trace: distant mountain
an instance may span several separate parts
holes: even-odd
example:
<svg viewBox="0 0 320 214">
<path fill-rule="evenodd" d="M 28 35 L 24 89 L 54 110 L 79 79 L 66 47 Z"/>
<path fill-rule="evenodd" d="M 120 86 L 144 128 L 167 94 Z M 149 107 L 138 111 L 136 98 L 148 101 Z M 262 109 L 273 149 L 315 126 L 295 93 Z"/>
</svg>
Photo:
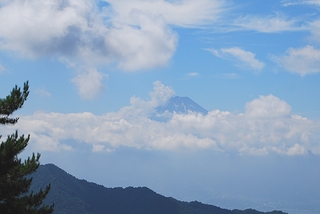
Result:
<svg viewBox="0 0 320 214">
<path fill-rule="evenodd" d="M 242 211 L 240 210 L 229 210 L 210 205 L 203 204 L 199 202 L 182 202 L 172 198 L 162 196 L 145 187 L 108 188 L 97 184 L 78 179 L 52 164 L 41 165 L 37 171 L 32 175 L 33 179 L 31 190 L 37 191 L 41 188 L 43 188 L 49 183 L 51 183 L 51 189 L 44 203 L 50 204 L 54 203 L 55 207 L 54 214 L 141 214 L 263 214 L 263 212 L 259 212 L 255 210 L 250 209 Z M 271 211 L 264 214 L 285 214 L 280 211 Z"/>
<path fill-rule="evenodd" d="M 189 111 L 200 113 L 204 114 L 205 115 L 209 112 L 198 104 L 188 97 L 183 97 L 175 96 L 168 100 L 168 101 L 165 106 L 160 106 L 156 108 L 157 113 L 161 114 L 165 112 L 166 111 L 173 113 L 173 112 L 185 114 Z"/>
<path fill-rule="evenodd" d="M 159 106 L 155 108 L 156 112 L 154 115 L 151 115 L 150 119 L 160 122 L 167 122 L 172 116 L 173 112 L 180 114 L 186 114 L 189 112 L 193 112 L 200 113 L 204 115 L 205 115 L 209 112 L 191 99 L 187 97 L 182 97 L 176 96 L 171 98 L 170 98 L 165 105 Z"/>
</svg>

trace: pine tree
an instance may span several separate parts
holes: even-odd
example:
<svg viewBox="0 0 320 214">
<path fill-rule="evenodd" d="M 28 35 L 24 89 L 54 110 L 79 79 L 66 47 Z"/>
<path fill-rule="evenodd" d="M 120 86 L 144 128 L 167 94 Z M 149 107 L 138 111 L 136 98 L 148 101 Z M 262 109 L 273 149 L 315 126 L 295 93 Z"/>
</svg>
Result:
<svg viewBox="0 0 320 214">
<path fill-rule="evenodd" d="M 53 211 L 53 205 L 43 205 L 42 202 L 47 195 L 50 189 L 50 184 L 43 190 L 41 189 L 36 193 L 28 191 L 32 183 L 32 179 L 29 175 L 36 171 L 40 164 L 39 160 L 40 158 L 40 154 L 33 154 L 31 158 L 29 157 L 23 162 L 17 156 L 27 147 L 30 136 L 25 137 L 24 135 L 20 136 L 18 134 L 18 130 L 15 133 L 9 136 L 6 141 L 0 143 L 0 214 L 51 214 Z M 20 87 L 15 86 L 9 95 L 5 98 L 0 100 L 0 125 L 16 124 L 18 122 L 18 118 L 10 118 L 11 114 L 22 107 L 28 96 L 29 90 L 28 82 L 26 82 L 22 91 Z"/>
</svg>

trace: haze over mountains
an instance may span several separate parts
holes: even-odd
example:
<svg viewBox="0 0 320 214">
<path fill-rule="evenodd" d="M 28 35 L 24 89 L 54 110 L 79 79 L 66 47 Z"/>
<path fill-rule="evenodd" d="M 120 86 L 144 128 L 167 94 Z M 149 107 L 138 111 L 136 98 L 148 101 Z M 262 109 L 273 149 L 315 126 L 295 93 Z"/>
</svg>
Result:
<svg viewBox="0 0 320 214">
<path fill-rule="evenodd" d="M 166 104 L 162 106 L 156 107 L 157 113 L 164 113 L 167 111 L 173 113 L 173 112 L 186 114 L 187 113 L 190 111 L 204 114 L 205 116 L 208 112 L 208 111 L 198 104 L 188 97 L 183 97 L 175 96 L 171 98 L 170 98 Z"/>
<path fill-rule="evenodd" d="M 244 117 L 217 111 L 212 111 L 205 115 L 201 108 L 194 108 L 194 102 L 188 98 L 174 97 L 162 106 L 155 107 L 154 103 L 137 98 L 131 106 L 122 109 L 120 113 L 127 112 L 125 117 L 114 118 L 114 114 L 108 114 L 98 117 L 88 113 L 74 114 L 51 114 L 49 118 L 40 116 L 34 122 L 41 121 L 50 132 L 46 136 L 51 137 L 60 143 L 64 143 L 74 150 L 60 152 L 58 157 L 56 152 L 41 152 L 44 163 L 55 163 L 78 177 L 111 187 L 146 186 L 158 193 L 186 201 L 197 200 L 208 204 L 212 204 L 231 209 L 241 209 L 252 208 L 266 212 L 270 210 L 282 210 L 291 214 L 310 214 L 319 213 L 318 188 L 314 186 L 318 169 L 309 163 L 318 161 L 317 156 L 308 156 L 308 160 L 303 156 L 297 157 L 273 154 L 263 156 L 249 155 L 235 155 L 225 148 L 230 140 L 225 144 L 219 144 L 222 151 L 213 150 L 209 147 L 205 149 L 193 148 L 192 144 L 204 136 L 218 136 L 214 133 L 222 133 L 232 125 L 235 127 L 234 132 L 227 132 L 221 136 L 230 137 L 230 133 L 237 136 L 247 125 Z M 56 130 L 63 130 L 71 136 L 75 136 L 78 141 L 71 140 L 75 138 L 65 138 L 59 133 L 52 137 Z M 153 117 L 164 120 L 159 122 L 150 120 L 150 105 L 157 112 Z M 206 121 L 211 121 L 216 125 L 208 127 L 208 132 L 200 132 L 202 125 L 207 125 Z M 44 133 L 33 131 L 32 138 L 36 139 Z M 237 119 L 234 124 L 228 123 L 228 119 Z M 48 144 L 48 137 L 40 141 Z M 108 144 L 106 139 L 110 140 L 115 146 Z M 71 128 L 70 121 L 76 121 Z M 173 148 L 171 151 L 161 149 Z M 155 149 L 154 146 L 165 146 Z M 265 145 L 258 141 L 257 145 Z M 295 168 L 291 166 L 293 160 Z M 181 142 L 177 140 L 182 136 Z M 123 124 L 126 129 L 121 129 Z M 24 133 L 30 133 L 29 129 Z M 254 147 L 255 144 L 247 144 Z"/>
<path fill-rule="evenodd" d="M 190 112 L 199 113 L 203 114 L 204 115 L 208 114 L 208 111 L 188 97 L 185 97 L 175 96 L 171 98 L 163 105 L 159 106 L 155 108 L 156 112 L 156 114 L 151 116 L 151 119 L 161 122 L 167 122 L 171 117 L 173 113 L 184 114 L 186 114 Z"/>
<path fill-rule="evenodd" d="M 37 191 L 46 186 L 49 182 L 51 185 L 51 190 L 44 203 L 55 204 L 54 214 L 63 214 L 61 213 L 71 214 L 75 213 L 80 214 L 129 214 L 264 214 L 264 212 L 259 212 L 252 209 L 248 209 L 243 211 L 239 210 L 229 210 L 210 205 L 203 204 L 199 202 L 182 202 L 173 198 L 165 197 L 154 192 L 146 187 L 109 188 L 93 183 L 78 179 L 52 164 L 40 165 L 38 170 L 33 175 L 33 181 L 31 190 Z M 286 214 L 283 212 L 279 211 L 265 212 L 265 214 Z"/>
</svg>

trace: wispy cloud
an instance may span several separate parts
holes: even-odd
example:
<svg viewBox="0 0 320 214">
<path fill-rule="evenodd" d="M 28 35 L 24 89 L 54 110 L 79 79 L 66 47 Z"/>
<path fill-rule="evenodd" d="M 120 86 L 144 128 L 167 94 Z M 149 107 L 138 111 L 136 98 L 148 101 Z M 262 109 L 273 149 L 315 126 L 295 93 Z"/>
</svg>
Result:
<svg viewBox="0 0 320 214">
<path fill-rule="evenodd" d="M 192 72 L 187 74 L 186 75 L 186 76 L 191 77 L 198 77 L 200 74 L 196 72 Z"/>
<path fill-rule="evenodd" d="M 319 155 L 319 138 L 320 124 L 297 115 L 291 115 L 291 106 L 283 100 L 271 95 L 259 97 L 247 103 L 244 112 L 240 114 L 234 114 L 226 111 L 214 110 L 205 115 L 195 113 L 181 114 L 173 113 L 167 122 L 158 122 L 150 119 L 155 107 L 172 97 L 174 92 L 171 88 L 156 81 L 153 90 L 150 94 L 150 100 L 145 100 L 135 97 L 131 98 L 131 105 L 123 108 L 117 112 L 108 113 L 98 116 L 88 112 L 70 114 L 52 113 L 37 113 L 33 115 L 20 117 L 19 127 L 1 127 L 3 133 L 11 133 L 13 129 L 19 128 L 21 132 L 31 133 L 32 138 L 31 143 L 38 150 L 50 150 L 73 149 L 70 145 L 63 143 L 70 139 L 80 142 L 84 142 L 92 146 L 92 151 L 96 152 L 103 151 L 111 151 L 121 146 L 150 150 L 168 150 L 173 151 L 182 150 L 197 150 L 210 149 L 222 152 L 237 152 L 241 154 L 247 154 L 266 155 L 272 153 L 291 155 L 300 155 L 309 152 Z"/>
<path fill-rule="evenodd" d="M 288 18 L 283 15 L 278 13 L 278 14 L 271 16 L 267 16 L 265 17 L 249 15 L 241 17 L 235 20 L 234 23 L 235 26 L 240 28 L 240 30 L 250 30 L 265 33 L 275 33 L 287 31 L 291 31 L 306 30 L 307 28 L 303 26 L 299 26 L 298 24 L 298 20 Z"/>
<path fill-rule="evenodd" d="M 309 23 L 309 26 L 311 34 L 311 40 L 314 41 L 318 42 L 319 44 L 320 40 L 320 20 L 319 19 L 312 22 Z"/>
<path fill-rule="evenodd" d="M 214 75 L 215 78 L 230 79 L 236 79 L 240 78 L 240 75 L 235 73 L 222 73 L 224 74 L 220 74 Z"/>
<path fill-rule="evenodd" d="M 264 66 L 264 63 L 260 61 L 255 58 L 255 54 L 249 51 L 246 51 L 238 47 L 235 47 L 231 48 L 223 48 L 219 50 L 215 49 L 206 49 L 209 51 L 215 55 L 215 56 L 226 59 L 234 59 L 241 63 L 240 66 L 246 69 L 249 68 L 257 72 L 261 70 Z"/>
<path fill-rule="evenodd" d="M 318 0 L 282 0 L 283 5 L 285 6 L 289 6 L 303 4 L 317 5 L 320 6 L 320 1 Z"/>
<path fill-rule="evenodd" d="M 0 63 L 0 74 L 4 72 L 6 71 L 4 70 L 6 70 L 4 66 Z"/>
<path fill-rule="evenodd" d="M 163 16 L 166 22 L 171 25 L 175 25 L 185 27 L 198 27 L 206 25 L 211 24 L 219 19 L 224 12 L 228 9 L 227 5 L 227 1 L 207 0 L 179 0 L 168 1 L 160 0 L 149 1 L 137 0 L 111 0 L 110 2 L 114 11 L 115 11 L 120 15 L 116 17 L 116 19 L 128 21 L 133 10 L 141 11 L 145 13 Z"/>
<path fill-rule="evenodd" d="M 320 50 L 313 47 L 313 46 L 308 45 L 306 46 L 298 49 L 290 48 L 287 50 L 285 55 L 281 56 L 273 56 L 272 59 L 285 69 L 293 73 L 296 73 L 301 75 L 302 76 L 309 75 L 307 74 L 319 73 L 320 71 Z"/>
<path fill-rule="evenodd" d="M 39 95 L 39 96 L 46 97 L 51 97 L 51 93 L 46 90 L 43 88 L 38 88 L 40 89 L 36 89 L 35 93 Z"/>
</svg>

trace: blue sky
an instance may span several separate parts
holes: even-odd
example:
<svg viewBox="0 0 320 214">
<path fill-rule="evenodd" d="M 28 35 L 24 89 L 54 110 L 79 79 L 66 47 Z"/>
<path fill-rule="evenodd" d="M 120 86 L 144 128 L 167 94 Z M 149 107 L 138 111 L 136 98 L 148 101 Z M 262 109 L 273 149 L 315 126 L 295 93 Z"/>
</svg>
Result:
<svg viewBox="0 0 320 214">
<path fill-rule="evenodd" d="M 26 154 L 33 151 L 42 153 L 42 163 L 52 162 L 76 176 L 108 186 L 147 186 L 162 194 L 184 200 L 197 200 L 230 208 L 245 208 L 249 206 L 263 210 L 280 209 L 293 213 L 310 213 L 319 212 L 320 204 L 314 199 L 319 198 L 320 112 L 320 75 L 320 0 L 275 1 L 183 0 L 178 1 L 150 0 L 121 0 L 99 1 L 88 0 L 8 1 L 0 1 L 0 69 L 1 97 L 6 96 L 15 84 L 21 85 L 29 79 L 31 93 L 23 109 L 18 111 L 19 123 L 13 127 L 0 127 L 4 136 L 17 128 L 23 133 L 32 135 Z M 162 123 L 150 120 L 156 106 L 164 104 L 173 95 L 189 97 L 209 111 L 207 116 L 191 113 L 186 115 L 172 114 L 168 122 Z"/>
</svg>

